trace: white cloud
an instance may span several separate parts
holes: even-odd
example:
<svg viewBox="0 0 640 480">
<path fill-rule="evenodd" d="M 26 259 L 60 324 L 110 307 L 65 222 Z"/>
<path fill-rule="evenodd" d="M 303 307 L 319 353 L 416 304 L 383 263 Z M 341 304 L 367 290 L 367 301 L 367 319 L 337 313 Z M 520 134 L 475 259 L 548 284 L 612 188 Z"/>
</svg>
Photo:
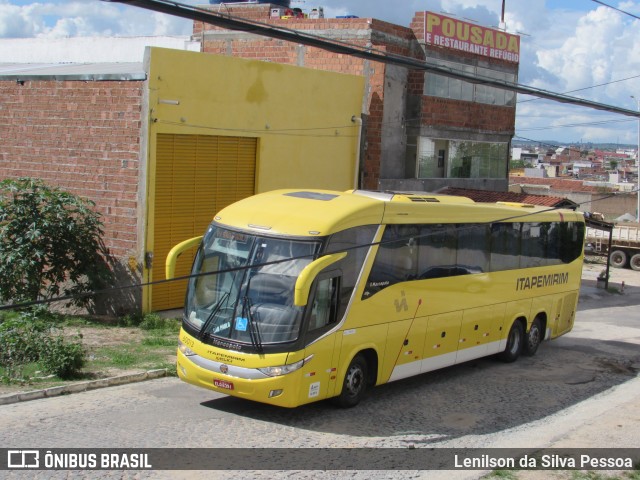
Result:
<svg viewBox="0 0 640 480">
<path fill-rule="evenodd" d="M 142 36 L 171 34 L 176 35 L 188 35 L 192 29 L 192 22 L 167 15 L 149 12 L 135 7 L 95 0 L 79 1 L 61 0 L 43 3 L 35 2 L 20 6 L 11 3 L 7 0 L 0 0 L 0 38 L 48 37 L 55 38 L 74 36 L 109 36 L 116 35 L 127 36 L 138 35 Z M 202 2 L 190 0 L 182 2 L 196 4 Z"/>
<path fill-rule="evenodd" d="M 33 7 L 20 7 L 4 2 L 0 3 L 0 38 L 9 38 L 32 37 L 38 32 L 38 22 L 35 22 L 31 13 Z"/>
</svg>

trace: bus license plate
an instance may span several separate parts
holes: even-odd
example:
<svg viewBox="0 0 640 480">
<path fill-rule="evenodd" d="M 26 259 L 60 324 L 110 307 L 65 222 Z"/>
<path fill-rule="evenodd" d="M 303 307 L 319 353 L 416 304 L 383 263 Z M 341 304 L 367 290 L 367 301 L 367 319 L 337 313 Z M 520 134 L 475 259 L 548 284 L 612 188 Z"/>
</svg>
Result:
<svg viewBox="0 0 640 480">
<path fill-rule="evenodd" d="M 215 379 L 213 383 L 216 387 L 224 389 L 233 390 L 234 388 L 233 383 L 227 381 Z"/>
</svg>

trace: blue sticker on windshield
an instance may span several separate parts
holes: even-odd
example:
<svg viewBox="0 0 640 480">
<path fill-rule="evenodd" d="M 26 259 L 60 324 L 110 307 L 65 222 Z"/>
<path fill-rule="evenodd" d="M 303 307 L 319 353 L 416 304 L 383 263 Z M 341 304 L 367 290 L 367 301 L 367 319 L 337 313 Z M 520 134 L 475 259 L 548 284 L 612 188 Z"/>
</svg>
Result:
<svg viewBox="0 0 640 480">
<path fill-rule="evenodd" d="M 236 317 L 235 325 L 235 329 L 239 331 L 247 331 L 248 319 L 243 317 Z"/>
</svg>

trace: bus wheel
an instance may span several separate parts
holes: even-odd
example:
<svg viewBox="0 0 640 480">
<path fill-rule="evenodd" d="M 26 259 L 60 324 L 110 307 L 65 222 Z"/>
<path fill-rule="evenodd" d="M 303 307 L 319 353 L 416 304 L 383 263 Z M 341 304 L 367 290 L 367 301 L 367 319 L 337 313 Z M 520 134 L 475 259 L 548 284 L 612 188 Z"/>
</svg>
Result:
<svg viewBox="0 0 640 480">
<path fill-rule="evenodd" d="M 630 260 L 630 267 L 635 271 L 640 271 L 640 253 L 637 253 L 632 256 Z"/>
<path fill-rule="evenodd" d="M 524 329 L 520 321 L 516 320 L 512 325 L 508 335 L 507 344 L 504 352 L 499 355 L 500 360 L 508 363 L 513 362 L 518 358 L 523 348 L 524 338 Z"/>
<path fill-rule="evenodd" d="M 533 356 L 536 352 L 543 339 L 542 325 L 539 318 L 535 318 L 530 328 L 529 332 L 526 336 L 525 341 L 523 345 L 523 349 L 522 353 L 528 356 Z"/>
<path fill-rule="evenodd" d="M 611 253 L 610 257 L 610 261 L 612 266 L 618 268 L 624 268 L 625 265 L 627 260 L 627 256 L 625 252 L 621 250 L 615 250 Z"/>
<path fill-rule="evenodd" d="M 336 399 L 337 405 L 346 408 L 352 407 L 358 404 L 364 396 L 367 388 L 368 378 L 368 366 L 366 360 L 363 355 L 359 354 L 354 357 L 349 366 L 345 375 L 341 394 Z"/>
</svg>

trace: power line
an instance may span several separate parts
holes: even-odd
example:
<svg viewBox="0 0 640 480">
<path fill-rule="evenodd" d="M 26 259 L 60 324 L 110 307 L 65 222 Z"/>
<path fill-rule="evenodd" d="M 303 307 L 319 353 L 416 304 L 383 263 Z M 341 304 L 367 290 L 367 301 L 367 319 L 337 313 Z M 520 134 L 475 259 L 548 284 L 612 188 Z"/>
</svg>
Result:
<svg viewBox="0 0 640 480">
<path fill-rule="evenodd" d="M 570 124 L 554 125 L 541 127 L 537 127 L 525 128 L 519 129 L 519 131 L 536 131 L 553 129 L 560 128 L 571 128 L 583 126 L 595 126 L 606 125 L 614 123 L 636 122 L 633 120 L 621 119 L 623 120 L 607 120 L 588 122 L 576 123 Z"/>
<path fill-rule="evenodd" d="M 377 62 L 405 67 L 413 70 L 426 71 L 476 84 L 485 85 L 569 104 L 578 105 L 628 116 L 639 118 L 640 112 L 628 109 L 586 100 L 503 80 L 477 76 L 462 71 L 428 63 L 422 60 L 391 53 L 369 47 L 363 47 L 343 41 L 334 40 L 304 32 L 237 17 L 167 0 L 101 0 L 108 2 L 121 3 L 176 16 L 217 26 L 226 29 L 246 32 L 278 39 Z"/>
<path fill-rule="evenodd" d="M 52 298 L 7 305 L 0 305 L 0 311 L 23 309 L 33 306 L 54 303 L 58 302 L 107 294 L 118 291 L 148 287 L 156 285 L 225 273 L 229 273 L 269 266 L 291 261 L 313 258 L 312 254 L 293 257 L 239 267 L 203 272 L 195 274 L 190 274 L 174 278 L 107 288 L 101 290 Z M 548 207 L 539 211 L 523 213 L 488 221 L 465 225 L 453 224 L 456 232 L 479 225 L 487 225 L 516 220 L 543 213 L 565 209 L 561 207 Z M 325 252 L 325 254 L 332 254 L 352 251 L 357 249 L 368 248 L 398 241 L 403 238 L 395 238 L 391 240 L 365 243 L 335 251 Z M 597 199 L 578 203 L 576 208 L 588 204 L 594 203 L 618 196 L 636 193 L 638 189 L 627 192 L 615 192 Z M 441 232 L 431 232 L 427 234 L 413 236 L 410 238 L 427 238 L 432 235 L 436 235 Z"/>
<path fill-rule="evenodd" d="M 540 145 L 542 145 L 556 149 L 561 148 L 563 148 L 559 145 L 557 145 L 537 140 L 527 138 L 519 135 L 515 135 L 513 139 L 519 139 L 537 143 Z M 582 152 L 580 151 L 582 150 L 571 147 L 567 147 L 569 151 L 578 152 Z"/>
<path fill-rule="evenodd" d="M 578 92 L 595 88 L 605 86 L 630 80 L 640 78 L 640 75 L 634 75 L 636 76 L 629 77 L 622 79 L 615 80 L 604 83 L 581 88 L 565 92 L 562 94 L 566 94 Z M 540 100 L 540 98 L 534 98 L 532 99 L 522 100 L 515 102 L 519 104 Z"/>
<path fill-rule="evenodd" d="M 594 2 L 609 8 L 617 11 L 624 14 L 637 19 L 640 19 L 640 17 L 635 15 L 631 13 L 612 6 L 598 0 L 591 0 L 594 1 Z"/>
<path fill-rule="evenodd" d="M 357 134 L 339 132 L 339 130 L 352 130 L 360 127 L 357 125 L 351 125 L 323 127 L 316 127 L 300 129 L 292 128 L 274 129 L 268 128 L 260 129 L 238 128 L 232 128 L 216 126 L 192 124 L 188 123 L 163 120 L 158 120 L 157 123 L 182 127 L 186 127 L 229 132 L 240 133 L 268 135 L 272 135 L 313 138 L 357 138 Z M 322 131 L 324 130 L 333 130 L 333 133 L 310 133 L 316 131 Z"/>
</svg>

